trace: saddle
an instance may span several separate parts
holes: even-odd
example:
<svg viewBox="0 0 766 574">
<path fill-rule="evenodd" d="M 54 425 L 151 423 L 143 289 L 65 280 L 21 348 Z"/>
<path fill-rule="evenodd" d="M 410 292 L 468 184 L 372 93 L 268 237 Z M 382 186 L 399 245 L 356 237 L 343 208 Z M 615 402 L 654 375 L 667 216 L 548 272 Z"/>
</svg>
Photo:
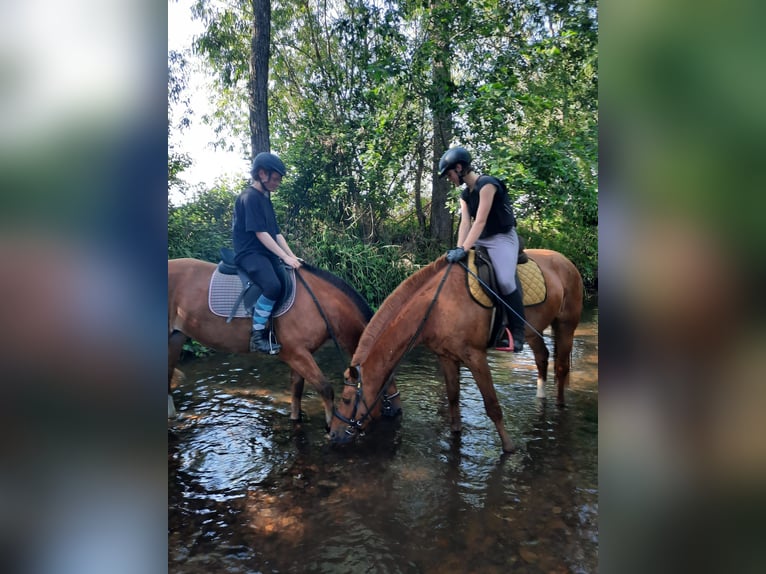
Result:
<svg viewBox="0 0 766 574">
<path fill-rule="evenodd" d="M 251 317 L 253 308 L 262 292 L 262 288 L 251 281 L 246 272 L 234 263 L 234 251 L 229 248 L 220 248 L 221 260 L 211 278 L 209 293 L 209 304 L 211 312 L 220 316 L 227 316 L 227 324 L 235 317 Z M 294 269 L 279 265 L 276 270 L 282 287 L 280 295 L 275 305 L 274 318 L 287 312 L 294 302 L 295 298 L 295 282 Z M 234 278 L 239 277 L 239 282 Z"/>
<path fill-rule="evenodd" d="M 499 288 L 497 284 L 493 265 L 485 247 L 478 246 L 468 251 L 467 266 L 470 272 L 466 274 L 467 286 L 469 292 L 476 303 L 485 308 L 493 308 L 493 313 L 488 340 L 488 347 L 493 345 L 500 333 L 508 323 L 506 307 L 492 293 L 499 294 Z M 548 297 L 544 279 L 538 265 L 527 254 L 520 251 L 516 272 L 516 280 L 517 288 L 521 290 L 524 307 L 542 303 Z M 520 249 L 524 248 L 520 239 Z"/>
</svg>

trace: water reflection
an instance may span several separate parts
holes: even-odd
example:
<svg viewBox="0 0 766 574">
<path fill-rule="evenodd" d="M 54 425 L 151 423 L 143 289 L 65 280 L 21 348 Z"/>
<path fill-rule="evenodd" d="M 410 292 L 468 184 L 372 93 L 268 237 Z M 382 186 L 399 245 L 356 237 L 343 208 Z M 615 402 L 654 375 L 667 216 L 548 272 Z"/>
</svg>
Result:
<svg viewBox="0 0 766 574">
<path fill-rule="evenodd" d="M 461 374 L 462 435 L 449 431 L 447 400 L 434 356 L 417 348 L 400 367 L 398 381 L 405 411 L 402 418 L 380 423 L 351 448 L 331 448 L 326 441 L 321 401 L 312 393 L 302 402 L 306 417 L 297 429 L 289 421 L 288 370 L 270 358 L 222 357 L 194 361 L 183 366 L 187 380 L 173 393 L 182 418 L 169 426 L 169 572 L 440 572 L 596 572 L 598 535 L 597 448 L 597 315 L 587 318 L 576 335 L 567 410 L 535 398 L 536 376 L 532 354 L 491 353 L 490 362 L 507 429 L 519 448 L 516 453 L 503 456 L 494 426 L 485 414 L 481 396 L 466 369 Z M 346 364 L 332 346 L 318 353 L 318 362 L 329 376 L 339 376 Z M 550 381 L 547 394 L 556 393 Z"/>
</svg>

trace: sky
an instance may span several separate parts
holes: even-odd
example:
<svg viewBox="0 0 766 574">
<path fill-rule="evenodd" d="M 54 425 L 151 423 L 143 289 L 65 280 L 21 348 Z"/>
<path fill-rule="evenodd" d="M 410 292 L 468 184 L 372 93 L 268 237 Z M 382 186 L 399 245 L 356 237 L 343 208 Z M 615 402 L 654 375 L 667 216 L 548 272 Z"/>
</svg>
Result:
<svg viewBox="0 0 766 574">
<path fill-rule="evenodd" d="M 180 153 L 188 153 L 194 164 L 181 174 L 181 178 L 193 187 L 201 184 L 211 186 L 221 177 L 231 178 L 248 177 L 249 162 L 236 153 L 214 150 L 209 143 L 216 139 L 212 128 L 202 123 L 201 116 L 211 110 L 205 85 L 208 78 L 198 72 L 193 72 L 189 82 L 189 95 L 193 112 L 192 125 L 181 133 L 172 134 L 171 139 Z M 202 23 L 192 19 L 190 10 L 191 0 L 168 1 L 168 50 L 180 51 L 190 48 L 193 37 L 200 34 L 203 28 Z M 183 196 L 170 196 L 175 205 L 184 201 Z"/>
</svg>

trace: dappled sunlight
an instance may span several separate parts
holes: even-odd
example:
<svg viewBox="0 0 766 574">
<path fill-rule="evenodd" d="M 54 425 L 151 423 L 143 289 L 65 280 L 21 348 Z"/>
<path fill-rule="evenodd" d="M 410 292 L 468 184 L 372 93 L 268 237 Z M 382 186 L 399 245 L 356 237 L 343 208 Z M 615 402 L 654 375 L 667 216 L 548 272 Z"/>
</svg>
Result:
<svg viewBox="0 0 766 574">
<path fill-rule="evenodd" d="M 305 532 L 304 519 L 304 512 L 302 508 L 292 505 L 283 497 L 259 491 L 250 491 L 247 496 L 245 510 L 248 519 L 247 526 L 253 530 L 257 535 L 268 536 L 277 534 L 284 540 L 288 540 L 294 543 L 298 543 Z"/>
</svg>

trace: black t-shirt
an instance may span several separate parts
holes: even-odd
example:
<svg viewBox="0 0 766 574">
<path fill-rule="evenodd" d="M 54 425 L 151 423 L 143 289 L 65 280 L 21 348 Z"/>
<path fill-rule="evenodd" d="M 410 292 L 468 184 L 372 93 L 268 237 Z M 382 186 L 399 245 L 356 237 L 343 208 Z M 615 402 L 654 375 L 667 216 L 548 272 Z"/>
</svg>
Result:
<svg viewBox="0 0 766 574">
<path fill-rule="evenodd" d="M 475 219 L 480 201 L 480 191 L 486 184 L 492 184 L 496 186 L 497 190 L 493 198 L 493 202 L 488 215 L 486 224 L 480 238 L 485 238 L 500 233 L 507 233 L 516 223 L 507 189 L 501 181 L 492 176 L 483 175 L 478 178 L 472 193 L 467 187 L 462 190 L 460 197 L 466 202 L 470 216 Z"/>
<path fill-rule="evenodd" d="M 233 219 L 233 245 L 235 253 L 235 261 L 239 261 L 242 256 L 254 252 L 271 256 L 271 252 L 257 239 L 256 232 L 267 232 L 276 242 L 276 237 L 280 232 L 273 206 L 269 194 L 262 193 L 249 185 L 235 200 Z"/>
</svg>

